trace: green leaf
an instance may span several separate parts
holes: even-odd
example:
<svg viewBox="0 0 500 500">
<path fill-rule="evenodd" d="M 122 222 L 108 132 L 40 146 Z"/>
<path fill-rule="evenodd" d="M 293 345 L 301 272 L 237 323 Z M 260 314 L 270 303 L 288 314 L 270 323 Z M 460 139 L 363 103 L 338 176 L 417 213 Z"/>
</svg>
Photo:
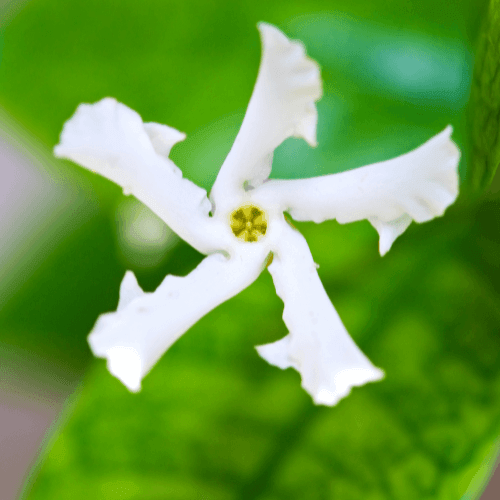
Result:
<svg viewBox="0 0 500 500">
<path fill-rule="evenodd" d="M 490 207 L 483 206 L 471 215 L 451 209 L 444 219 L 411 229 L 382 260 L 376 253 L 376 235 L 366 222 L 343 227 L 332 223 L 299 225 L 308 240 L 326 288 L 352 336 L 375 363 L 386 370 L 386 380 L 357 389 L 335 408 L 315 407 L 300 386 L 299 376 L 293 370 L 281 371 L 268 365 L 258 357 L 252 346 L 278 339 L 287 333 L 281 319 L 282 307 L 267 273 L 243 293 L 216 309 L 185 334 L 170 350 L 146 378 L 140 395 L 132 395 L 106 371 L 103 361 L 96 361 L 72 409 L 72 418 L 55 441 L 28 498 L 32 500 L 73 498 L 114 499 L 303 499 L 458 499 L 468 491 L 468 498 L 477 498 L 490 470 L 486 464 L 492 455 L 500 428 L 500 340 L 496 326 L 500 318 L 500 300 L 488 289 L 500 283 L 498 266 L 487 258 L 488 244 L 500 245 L 500 234 L 490 222 Z"/>
<path fill-rule="evenodd" d="M 468 169 L 467 184 L 474 191 L 481 192 L 491 184 L 500 161 L 500 0 L 490 0 L 482 30 L 479 36 L 470 103 L 470 119 L 469 130 L 471 138 L 470 165 Z"/>
</svg>

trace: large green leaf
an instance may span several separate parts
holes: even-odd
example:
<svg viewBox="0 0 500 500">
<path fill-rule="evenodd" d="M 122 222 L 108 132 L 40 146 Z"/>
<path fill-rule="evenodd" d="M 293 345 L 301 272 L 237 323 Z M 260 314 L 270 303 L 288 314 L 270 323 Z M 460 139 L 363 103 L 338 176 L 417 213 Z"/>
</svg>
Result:
<svg viewBox="0 0 500 500">
<path fill-rule="evenodd" d="M 267 365 L 257 355 L 252 346 L 278 339 L 287 333 L 281 319 L 282 305 L 267 273 L 246 291 L 214 311 L 192 328 L 166 355 L 145 380 L 142 393 L 133 396 L 106 372 L 103 361 L 97 361 L 85 381 L 68 423 L 53 445 L 29 499 L 103 499 L 329 499 L 458 499 L 465 493 L 480 467 L 479 490 L 488 475 L 487 461 L 496 450 L 495 443 L 500 427 L 499 301 L 489 288 L 500 283 L 498 266 L 489 259 L 490 245 L 500 245 L 500 240 L 488 212 L 498 205 L 482 207 L 472 215 L 451 209 L 445 219 L 412 229 L 383 260 L 376 253 L 376 235 L 366 222 L 345 228 L 334 223 L 300 225 L 311 246 L 328 292 L 354 338 L 377 365 L 386 369 L 386 380 L 357 389 L 335 408 L 315 407 L 299 385 L 299 376 L 291 370 L 283 372 Z"/>
</svg>

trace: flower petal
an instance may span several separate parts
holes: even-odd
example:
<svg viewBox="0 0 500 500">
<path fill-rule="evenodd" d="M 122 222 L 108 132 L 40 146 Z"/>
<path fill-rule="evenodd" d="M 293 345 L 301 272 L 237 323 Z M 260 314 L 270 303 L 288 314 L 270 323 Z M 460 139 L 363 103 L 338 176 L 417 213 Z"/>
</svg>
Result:
<svg viewBox="0 0 500 500">
<path fill-rule="evenodd" d="M 261 184 L 269 175 L 271 170 L 272 156 L 274 149 L 290 136 L 302 137 L 312 146 L 316 146 L 316 134 L 317 112 L 314 102 L 320 98 L 322 94 L 320 71 L 318 64 L 307 56 L 302 42 L 289 40 L 282 32 L 275 27 L 265 23 L 259 23 L 258 27 L 261 35 L 263 53 L 258 76 L 241 128 L 231 150 L 220 171 L 211 193 L 216 205 L 225 192 L 242 189 L 245 183 L 255 187 Z"/>
<path fill-rule="evenodd" d="M 458 166 L 460 155 L 458 148 L 450 138 L 453 127 L 449 126 L 440 133 L 413 151 L 390 160 L 340 173 L 308 179 L 269 181 L 259 188 L 258 196 L 266 203 L 278 204 L 280 209 L 288 211 L 293 218 L 299 221 L 310 220 L 318 223 L 328 219 L 337 219 L 341 224 L 364 219 L 368 219 L 380 234 L 380 251 L 382 255 L 387 252 L 395 239 L 406 230 L 411 221 L 424 222 L 443 214 L 446 208 L 453 203 L 458 194 Z"/>
<path fill-rule="evenodd" d="M 411 217 L 406 213 L 399 217 L 389 222 L 385 222 L 376 217 L 369 218 L 369 221 L 379 234 L 379 251 L 382 256 L 386 254 L 390 249 L 393 243 L 399 235 L 400 235 L 408 228 L 412 221 Z"/>
<path fill-rule="evenodd" d="M 211 206 L 205 191 L 186 179 L 182 178 L 181 172 L 168 157 L 171 147 L 176 143 L 185 138 L 184 134 L 164 125 L 152 123 L 144 124 L 140 116 L 133 110 L 111 98 L 106 98 L 94 104 L 80 104 L 74 115 L 66 122 L 61 135 L 60 142 L 54 149 L 54 154 L 58 157 L 69 159 L 109 179 L 122 187 L 125 194 L 133 194 L 161 218 L 182 238 L 202 253 L 209 253 L 220 249 L 218 222 L 208 216 Z"/>
<path fill-rule="evenodd" d="M 145 132 L 146 132 L 156 153 L 163 156 L 168 159 L 172 148 L 176 144 L 186 139 L 186 134 L 166 125 L 151 122 L 143 124 Z M 176 169 L 179 173 L 180 169 Z"/>
<path fill-rule="evenodd" d="M 261 251 L 252 254 L 240 255 L 227 259 L 221 254 L 213 254 L 207 257 L 186 277 L 167 276 L 154 293 L 146 293 L 141 290 L 132 272 L 127 272 L 120 287 L 120 301 L 116 312 L 103 314 L 98 319 L 88 339 L 91 349 L 96 356 L 108 359 L 108 370 L 126 385 L 133 392 L 140 390 L 142 379 L 170 346 L 199 319 L 220 304 L 237 294 L 248 286 L 258 277 L 264 266 L 265 256 Z"/>
<path fill-rule="evenodd" d="M 120 296 L 119 303 L 117 307 L 117 312 L 123 309 L 131 303 L 135 298 L 142 297 L 145 293 L 140 286 L 137 281 L 136 277 L 132 271 L 127 271 L 122 281 L 120 288 Z"/>
<path fill-rule="evenodd" d="M 357 346 L 347 332 L 325 291 L 317 273 L 315 264 L 305 239 L 296 231 L 291 228 L 285 228 L 282 233 L 282 239 L 269 268 L 278 294 L 285 304 L 283 318 L 290 332 L 286 337 L 274 343 L 256 347 L 259 354 L 270 363 L 281 368 L 293 367 L 301 374 L 303 387 L 312 397 L 316 404 L 334 405 L 342 398 L 348 395 L 352 387 L 383 378 L 384 373 L 373 365 Z"/>
</svg>

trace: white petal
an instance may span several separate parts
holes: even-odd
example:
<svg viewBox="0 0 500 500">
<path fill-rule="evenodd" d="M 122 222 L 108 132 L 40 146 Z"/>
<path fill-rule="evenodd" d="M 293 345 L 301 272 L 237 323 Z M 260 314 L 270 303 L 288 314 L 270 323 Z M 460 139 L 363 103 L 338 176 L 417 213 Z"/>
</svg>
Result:
<svg viewBox="0 0 500 500">
<path fill-rule="evenodd" d="M 144 295 L 145 293 L 140 286 L 137 281 L 136 277 L 132 271 L 127 271 L 122 281 L 120 288 L 120 296 L 119 303 L 117 307 L 117 311 L 123 309 L 127 306 L 135 299 Z"/>
<path fill-rule="evenodd" d="M 412 221 L 411 217 L 405 213 L 401 217 L 385 223 L 376 217 L 369 218 L 370 222 L 379 234 L 379 251 L 382 256 L 386 254 L 390 249 L 393 243 L 396 239 L 399 236 L 408 228 Z"/>
<path fill-rule="evenodd" d="M 443 214 L 446 208 L 453 203 L 458 194 L 458 166 L 460 155 L 458 148 L 450 138 L 453 127 L 449 126 L 440 133 L 413 151 L 390 160 L 336 174 L 306 179 L 279 181 L 269 181 L 259 188 L 258 196 L 266 203 L 272 203 L 281 209 L 289 212 L 293 218 L 300 221 L 311 220 L 318 223 L 328 219 L 337 219 L 341 224 L 364 219 L 369 219 L 380 234 L 380 252 L 384 255 L 398 235 L 404 232 L 411 221 L 424 222 Z"/>
<path fill-rule="evenodd" d="M 168 159 L 172 147 L 177 143 L 186 139 L 186 134 L 166 125 L 155 123 L 144 123 L 144 129 L 148 136 L 156 152 Z"/>
<path fill-rule="evenodd" d="M 117 311 L 100 315 L 88 339 L 91 349 L 96 356 L 108 359 L 108 370 L 126 385 L 132 392 L 140 390 L 142 379 L 170 346 L 199 319 L 220 304 L 237 294 L 251 284 L 258 276 L 264 267 L 265 255 L 261 251 L 253 254 L 235 256 L 228 260 L 222 254 L 213 254 L 205 258 L 198 267 L 185 277 L 167 276 L 154 293 L 145 293 L 140 288 L 131 272 L 126 273 L 120 289 L 120 301 Z"/>
<path fill-rule="evenodd" d="M 143 374 L 143 362 L 139 353 L 137 350 L 131 347 L 114 346 L 107 350 L 106 355 L 108 362 L 107 364 L 109 372 L 117 378 L 132 392 L 136 392 L 140 391 Z"/>
<path fill-rule="evenodd" d="M 202 253 L 209 253 L 220 249 L 218 223 L 208 216 L 211 206 L 205 191 L 186 179 L 182 178 L 181 172 L 168 157 L 171 147 L 177 142 L 183 139 L 185 135 L 167 126 L 153 123 L 144 124 L 140 116 L 133 110 L 111 98 L 106 98 L 94 104 L 80 104 L 72 118 L 64 125 L 59 144 L 54 149 L 55 156 L 69 159 L 109 179 L 122 187 L 125 194 L 133 194 L 161 218 L 182 238 Z"/>
<path fill-rule="evenodd" d="M 317 112 L 314 102 L 320 98 L 322 93 L 320 70 L 316 62 L 306 56 L 303 44 L 298 41 L 291 41 L 277 28 L 265 23 L 259 23 L 258 27 L 261 35 L 263 53 L 257 80 L 243 123 L 233 146 L 220 171 L 211 193 L 216 205 L 227 190 L 240 190 L 245 183 L 255 187 L 261 184 L 270 175 L 273 150 L 290 136 L 302 137 L 312 146 L 316 146 L 316 134 Z"/>
<path fill-rule="evenodd" d="M 299 371 L 299 368 L 293 360 L 289 356 L 290 343 L 291 337 L 288 335 L 273 343 L 257 346 L 256 348 L 260 356 L 271 364 L 282 369 L 290 368 L 291 367 Z"/>
<path fill-rule="evenodd" d="M 286 337 L 274 343 L 257 347 L 259 354 L 270 363 L 281 368 L 293 367 L 301 374 L 303 386 L 317 404 L 334 405 L 342 398 L 348 395 L 352 387 L 383 378 L 384 373 L 373 365 L 356 345 L 347 332 L 325 291 L 317 274 L 316 267 L 306 242 L 300 234 L 291 228 L 285 228 L 282 234 L 282 240 L 269 268 L 278 294 L 285 304 L 283 318 L 290 332 Z"/>
</svg>

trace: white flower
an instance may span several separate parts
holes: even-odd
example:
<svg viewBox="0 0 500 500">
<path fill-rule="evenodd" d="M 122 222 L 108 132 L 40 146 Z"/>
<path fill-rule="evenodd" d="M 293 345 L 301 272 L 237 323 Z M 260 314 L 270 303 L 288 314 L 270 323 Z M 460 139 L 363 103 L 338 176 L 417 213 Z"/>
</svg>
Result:
<svg viewBox="0 0 500 500">
<path fill-rule="evenodd" d="M 283 317 L 290 334 L 277 342 L 257 347 L 258 353 L 268 362 L 281 368 L 293 367 L 301 374 L 303 386 L 317 404 L 334 405 L 355 386 L 381 379 L 384 373 L 372 364 L 351 339 L 321 284 L 312 255 L 304 238 L 283 217 L 284 210 L 298 221 L 335 219 L 342 224 L 367 218 L 380 234 L 380 254 L 386 253 L 396 238 L 405 231 L 411 221 L 424 222 L 441 215 L 457 196 L 459 151 L 450 138 L 452 130 L 450 126 L 415 150 L 397 158 L 338 174 L 299 180 L 269 180 L 274 149 L 290 136 L 303 138 L 313 147 L 316 143 L 317 112 L 315 103 L 322 95 L 319 65 L 306 56 L 304 46 L 298 41 L 291 41 L 275 27 L 260 22 L 263 55 L 256 84 L 239 134 L 219 173 L 210 195 L 185 178 L 168 157 L 172 145 L 185 138 L 184 134 L 164 125 L 143 122 L 136 112 L 110 98 L 91 105 L 82 104 L 64 127 L 54 155 L 69 159 L 115 182 L 150 208 L 183 239 L 207 257 L 186 277 L 167 276 L 154 293 L 143 293 L 132 272 L 127 272 L 122 283 L 117 311 L 101 315 L 89 337 L 90 346 L 96 356 L 107 358 L 109 370 L 132 391 L 140 390 L 142 379 L 171 345 L 201 317 L 251 284 L 273 258 L 269 267 L 277 292 L 285 304 Z"/>
</svg>

